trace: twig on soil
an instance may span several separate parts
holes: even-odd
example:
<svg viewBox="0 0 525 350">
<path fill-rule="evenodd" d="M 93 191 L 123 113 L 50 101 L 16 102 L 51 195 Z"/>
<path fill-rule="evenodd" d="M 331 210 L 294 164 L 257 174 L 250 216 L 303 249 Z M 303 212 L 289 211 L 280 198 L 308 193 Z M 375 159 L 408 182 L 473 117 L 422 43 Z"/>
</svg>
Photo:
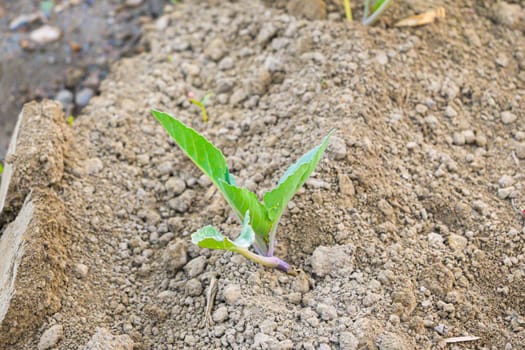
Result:
<svg viewBox="0 0 525 350">
<path fill-rule="evenodd" d="M 217 278 L 213 276 L 210 281 L 210 284 L 207 292 L 206 299 L 206 305 L 204 321 L 204 326 L 208 328 L 208 327 L 212 327 L 214 324 L 212 317 L 212 312 L 215 300 L 216 295 L 218 290 L 218 282 Z"/>
<path fill-rule="evenodd" d="M 480 339 L 480 337 L 474 336 L 462 336 L 458 337 L 453 337 L 445 339 L 445 343 L 449 344 L 453 343 L 466 342 L 471 341 L 475 341 Z"/>
</svg>

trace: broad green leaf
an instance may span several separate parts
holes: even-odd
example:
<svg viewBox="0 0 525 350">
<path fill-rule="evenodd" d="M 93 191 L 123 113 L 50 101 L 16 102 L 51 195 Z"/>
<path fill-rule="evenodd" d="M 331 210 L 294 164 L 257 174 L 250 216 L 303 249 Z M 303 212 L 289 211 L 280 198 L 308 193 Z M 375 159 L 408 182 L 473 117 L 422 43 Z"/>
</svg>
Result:
<svg viewBox="0 0 525 350">
<path fill-rule="evenodd" d="M 323 142 L 302 156 L 298 161 L 288 168 L 284 175 L 280 179 L 276 188 L 269 192 L 266 192 L 263 196 L 268 217 L 271 222 L 277 222 L 289 201 L 304 183 L 310 175 L 317 165 L 328 144 L 329 139 L 334 130 L 332 130 L 323 140 Z"/>
<path fill-rule="evenodd" d="M 221 151 L 203 136 L 175 118 L 166 113 L 153 110 L 152 113 L 156 118 L 160 122 L 183 151 L 212 181 L 221 192 L 240 220 L 244 219 L 244 213 L 249 210 L 252 215 L 251 225 L 254 227 L 254 231 L 263 238 L 267 236 L 271 226 L 266 214 L 266 210 L 255 194 L 246 189 L 237 187 L 234 179 L 227 166 L 226 160 Z"/>
<path fill-rule="evenodd" d="M 232 207 L 234 207 L 237 215 L 242 221 L 244 219 L 242 213 L 249 211 L 251 214 L 251 224 L 256 234 L 264 238 L 266 237 L 271 228 L 272 224 L 268 219 L 265 207 L 262 204 L 254 193 L 244 188 L 240 188 L 234 185 L 229 184 L 225 182 L 221 182 L 225 193 L 225 197 L 230 198 Z"/>
<path fill-rule="evenodd" d="M 166 113 L 154 110 L 151 111 L 154 117 L 159 121 L 182 150 L 212 181 L 218 188 L 222 190 L 219 180 L 221 179 L 227 183 L 230 181 L 229 172 L 226 161 L 221 151 L 217 148 L 203 136 L 180 121 Z"/>
<path fill-rule="evenodd" d="M 224 250 L 237 252 L 241 248 L 248 249 L 253 243 L 255 238 L 255 234 L 249 223 L 250 221 L 250 217 L 249 212 L 246 212 L 245 217 L 240 235 L 233 241 L 223 235 L 213 226 L 206 226 L 200 229 L 191 235 L 192 243 L 202 248 Z"/>
</svg>

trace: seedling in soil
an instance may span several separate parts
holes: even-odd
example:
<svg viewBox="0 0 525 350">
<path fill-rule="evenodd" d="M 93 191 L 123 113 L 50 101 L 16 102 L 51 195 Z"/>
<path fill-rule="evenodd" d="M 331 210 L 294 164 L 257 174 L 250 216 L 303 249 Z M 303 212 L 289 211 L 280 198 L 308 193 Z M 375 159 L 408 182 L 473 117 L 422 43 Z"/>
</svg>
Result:
<svg viewBox="0 0 525 350">
<path fill-rule="evenodd" d="M 238 187 L 233 176 L 228 169 L 226 160 L 221 151 L 203 136 L 177 119 L 164 112 L 152 110 L 152 113 L 182 150 L 211 180 L 223 195 L 242 225 L 241 232 L 235 240 L 231 240 L 223 235 L 214 226 L 206 226 L 192 234 L 192 242 L 202 248 L 226 250 L 238 253 L 253 261 L 265 266 L 278 269 L 292 275 L 295 270 L 287 263 L 274 255 L 278 222 L 289 201 L 305 182 L 315 168 L 324 153 L 333 130 L 323 139 L 321 143 L 305 154 L 286 170 L 274 189 L 263 195 L 263 203 L 259 200 L 256 194 L 244 188 Z M 252 245 L 256 253 L 249 250 Z"/>
<path fill-rule="evenodd" d="M 206 107 L 205 108 L 206 103 L 211 96 L 213 95 L 212 93 L 208 93 L 199 101 L 192 97 L 189 98 L 189 102 L 199 107 L 201 111 L 202 115 L 203 121 L 206 122 L 208 121 L 208 117 Z"/>
<path fill-rule="evenodd" d="M 71 114 L 67 119 L 67 123 L 71 126 L 73 125 L 74 118 Z"/>
<path fill-rule="evenodd" d="M 3 174 L 4 168 L 3 164 L 1 162 L 0 164 L 0 175 Z"/>
<path fill-rule="evenodd" d="M 364 0 L 364 7 L 363 24 L 368 26 L 374 24 L 381 15 L 390 7 L 394 0 Z M 343 0 L 344 7 L 347 20 L 353 21 L 350 0 Z"/>
</svg>

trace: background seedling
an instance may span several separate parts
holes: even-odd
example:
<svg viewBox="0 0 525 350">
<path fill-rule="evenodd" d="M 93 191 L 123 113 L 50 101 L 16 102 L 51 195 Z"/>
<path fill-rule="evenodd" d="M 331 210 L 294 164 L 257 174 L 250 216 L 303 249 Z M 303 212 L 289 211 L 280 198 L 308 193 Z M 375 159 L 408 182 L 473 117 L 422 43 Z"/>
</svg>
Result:
<svg viewBox="0 0 525 350">
<path fill-rule="evenodd" d="M 364 0 L 364 7 L 363 24 L 368 26 L 374 24 L 381 15 L 390 7 L 394 0 Z M 347 20 L 351 21 L 353 20 L 350 0 L 343 0 L 344 7 Z"/>
<path fill-rule="evenodd" d="M 221 151 L 203 136 L 177 119 L 164 112 L 153 110 L 152 113 L 187 156 L 207 175 L 222 194 L 242 224 L 242 228 L 238 237 L 233 241 L 223 235 L 213 226 L 203 227 L 192 235 L 192 242 L 201 247 L 211 249 L 227 250 L 240 254 L 253 261 L 265 266 L 275 268 L 288 273 L 293 273 L 294 269 L 287 263 L 274 255 L 276 232 L 279 220 L 289 201 L 305 182 L 320 160 L 328 144 L 329 138 L 333 130 L 325 137 L 321 143 L 302 156 L 298 161 L 288 168 L 273 190 L 266 192 L 263 196 L 263 202 L 259 201 L 257 195 L 245 188 L 238 187 L 234 178 L 228 169 L 226 160 Z M 252 245 L 257 253 L 249 250 Z"/>
<path fill-rule="evenodd" d="M 211 93 L 209 93 L 205 95 L 200 101 L 195 99 L 192 97 L 189 98 L 189 102 L 199 107 L 201 111 L 202 117 L 204 122 L 207 122 L 208 120 L 208 116 L 207 111 L 205 105 L 206 103 L 213 94 Z"/>
<path fill-rule="evenodd" d="M 71 126 L 73 125 L 74 118 L 71 114 L 67 119 L 67 123 Z"/>
<path fill-rule="evenodd" d="M 4 167 L 2 163 L 0 163 L 0 175 L 3 173 L 4 169 Z"/>
</svg>

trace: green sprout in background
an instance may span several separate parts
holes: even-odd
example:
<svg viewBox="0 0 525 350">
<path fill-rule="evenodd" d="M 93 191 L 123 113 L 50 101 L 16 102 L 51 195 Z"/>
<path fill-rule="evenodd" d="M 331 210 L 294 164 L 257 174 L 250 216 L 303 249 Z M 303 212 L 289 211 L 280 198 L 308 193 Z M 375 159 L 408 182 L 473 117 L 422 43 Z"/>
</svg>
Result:
<svg viewBox="0 0 525 350">
<path fill-rule="evenodd" d="M 203 120 L 205 122 L 209 121 L 208 120 L 208 116 L 207 111 L 205 106 L 210 97 L 214 95 L 211 93 L 209 93 L 205 95 L 200 101 L 190 97 L 189 100 L 189 102 L 199 107 L 201 111 Z"/>
<path fill-rule="evenodd" d="M 0 174 L 3 174 L 4 168 L 3 163 L 0 163 Z"/>
<path fill-rule="evenodd" d="M 367 26 L 374 24 L 383 13 L 390 7 L 394 0 L 364 0 L 364 5 L 363 24 Z M 353 20 L 350 0 L 343 0 L 345 11 L 346 16 L 347 20 L 351 21 Z"/>
<path fill-rule="evenodd" d="M 232 251 L 264 266 L 278 269 L 292 275 L 296 271 L 286 262 L 274 256 L 277 226 L 280 218 L 294 194 L 299 190 L 318 164 L 328 144 L 329 138 L 333 130 L 325 137 L 321 143 L 302 156 L 299 160 L 288 168 L 273 190 L 264 193 L 262 203 L 255 193 L 236 185 L 236 181 L 228 169 L 226 160 L 222 152 L 203 136 L 177 119 L 166 113 L 152 110 L 152 114 L 161 124 L 185 154 L 207 175 L 222 194 L 242 224 L 242 229 L 237 239 L 231 240 L 223 235 L 214 226 L 206 226 L 192 234 L 192 242 L 202 248 Z M 254 247 L 255 253 L 249 250 L 250 246 Z"/>
<path fill-rule="evenodd" d="M 67 123 L 71 126 L 73 125 L 74 118 L 71 114 L 67 119 Z"/>
</svg>

